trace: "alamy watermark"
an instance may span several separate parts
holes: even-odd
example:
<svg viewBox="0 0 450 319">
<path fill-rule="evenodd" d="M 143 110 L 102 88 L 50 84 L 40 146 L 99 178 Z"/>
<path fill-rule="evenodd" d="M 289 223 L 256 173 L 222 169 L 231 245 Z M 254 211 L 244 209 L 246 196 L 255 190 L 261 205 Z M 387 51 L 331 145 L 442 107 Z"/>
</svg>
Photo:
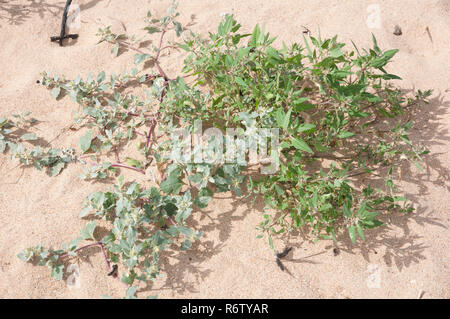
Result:
<svg viewBox="0 0 450 319">
<path fill-rule="evenodd" d="M 67 286 L 69 289 L 70 290 L 74 288 L 80 288 L 81 284 L 80 271 L 79 266 L 76 264 L 70 264 L 67 269 L 67 273 L 69 274 L 66 281 Z"/>
<path fill-rule="evenodd" d="M 366 280 L 366 284 L 368 288 L 380 288 L 381 286 L 381 270 L 378 264 L 369 264 L 367 267 L 366 272 L 370 273 Z"/>
<path fill-rule="evenodd" d="M 72 3 L 69 8 L 67 20 L 66 22 L 66 26 L 71 30 L 79 30 L 81 27 L 81 12 L 80 7 L 77 3 Z"/>
<path fill-rule="evenodd" d="M 368 28 L 375 29 L 380 29 L 381 27 L 381 14 L 380 5 L 378 4 L 371 4 L 367 7 L 366 11 L 367 9 L 368 16 L 366 20 L 366 24 Z"/>
<path fill-rule="evenodd" d="M 203 125 L 201 120 L 195 120 L 192 128 L 193 134 L 189 128 L 180 128 L 171 133 L 172 150 L 171 155 L 171 159 L 177 162 L 185 164 L 213 164 L 217 165 L 226 164 L 237 164 L 242 166 L 260 164 L 262 165 L 261 170 L 261 174 L 272 174 L 277 172 L 279 168 L 279 128 L 267 128 L 247 127 L 245 130 L 241 128 L 226 128 L 225 137 L 222 131 L 217 128 L 211 127 L 203 131 Z"/>
</svg>

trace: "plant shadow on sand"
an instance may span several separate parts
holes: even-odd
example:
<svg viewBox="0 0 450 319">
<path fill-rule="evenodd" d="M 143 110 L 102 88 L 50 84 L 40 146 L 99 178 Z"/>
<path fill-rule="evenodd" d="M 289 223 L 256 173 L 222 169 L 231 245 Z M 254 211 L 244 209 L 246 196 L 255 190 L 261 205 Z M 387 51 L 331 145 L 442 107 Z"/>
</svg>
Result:
<svg viewBox="0 0 450 319">
<path fill-rule="evenodd" d="M 383 259 L 389 268 L 394 264 L 400 271 L 404 268 L 425 259 L 424 251 L 429 247 L 424 244 L 421 236 L 412 232 L 409 223 L 414 222 L 422 226 L 428 224 L 446 228 L 439 218 L 433 217 L 428 208 L 420 203 L 420 199 L 431 193 L 426 183 L 431 183 L 448 191 L 448 187 L 444 183 L 450 179 L 450 171 L 438 158 L 439 153 L 431 153 L 424 156 L 424 172 L 418 173 L 419 169 L 410 163 L 406 163 L 401 166 L 401 181 L 418 187 L 416 193 L 406 192 L 406 196 L 415 206 L 416 210 L 409 214 L 393 213 L 385 226 L 367 231 L 365 235 L 365 241 L 358 240 L 354 245 L 346 233 L 342 235 L 337 244 L 327 245 L 326 250 L 337 246 L 341 251 L 353 254 L 360 254 L 365 260 L 370 261 L 369 253 L 383 253 Z M 163 272 L 171 275 L 163 280 L 162 284 L 155 285 L 149 282 L 140 287 L 139 292 L 162 290 L 169 290 L 181 295 L 186 292 L 198 293 L 197 288 L 200 282 L 210 275 L 214 270 L 203 267 L 203 263 L 221 252 L 226 241 L 230 239 L 233 223 L 243 221 L 251 210 L 262 212 L 264 208 L 264 201 L 261 197 L 255 200 L 244 196 L 244 198 L 222 193 L 215 200 L 231 199 L 230 208 L 219 212 L 210 209 L 196 210 L 192 214 L 196 217 L 188 219 L 188 226 L 201 231 L 205 234 L 217 231 L 218 235 L 215 241 L 202 238 L 194 243 L 190 249 L 183 252 L 179 252 L 179 245 L 173 244 L 171 248 L 161 253 L 160 258 Z M 450 106 L 450 103 L 440 96 L 435 96 L 426 104 L 417 109 L 413 116 L 414 123 L 410 136 L 412 143 L 420 143 L 430 148 L 435 145 L 440 145 L 449 140 L 448 129 L 439 124 L 439 120 L 445 115 Z M 287 245 L 299 248 L 306 242 L 312 242 L 312 238 L 306 235 L 304 231 L 295 230 L 278 238 Z M 318 264 L 312 258 L 328 252 L 324 251 L 318 253 L 306 255 L 296 259 L 286 256 L 286 271 L 289 275 L 293 276 L 289 271 L 289 263 L 303 263 Z M 360 177 L 353 181 L 356 187 L 371 185 L 375 187 L 383 187 L 383 180 L 374 176 L 369 177 Z M 98 249 L 94 248 L 84 251 L 81 259 L 89 262 L 89 254 L 99 253 Z M 432 173 L 438 176 L 433 181 Z M 102 234 L 106 234 L 107 230 L 103 229 Z M 206 218 L 209 222 L 205 223 Z M 275 256 L 273 261 L 275 265 Z"/>
<path fill-rule="evenodd" d="M 383 253 L 383 260 L 388 267 L 396 266 L 399 271 L 415 263 L 419 263 L 426 258 L 424 252 L 429 247 L 424 244 L 422 236 L 413 232 L 410 227 L 411 222 L 424 226 L 428 224 L 446 228 L 441 220 L 433 216 L 433 212 L 419 200 L 430 193 L 429 187 L 425 184 L 431 183 L 448 191 L 445 181 L 450 180 L 450 171 L 438 158 L 439 153 L 431 153 L 423 156 L 423 173 L 413 163 L 404 163 L 401 167 L 401 176 L 396 176 L 403 184 L 407 183 L 417 187 L 417 192 L 406 191 L 406 196 L 413 204 L 415 209 L 411 214 L 393 213 L 387 221 L 385 226 L 367 231 L 365 235 L 366 239 L 353 244 L 346 233 L 339 238 L 339 243 L 326 246 L 326 250 L 338 246 L 341 251 L 353 254 L 360 254 L 366 261 L 370 261 L 369 253 Z M 204 215 L 201 219 L 208 218 L 211 222 L 201 226 L 195 221 L 190 221 L 191 226 L 206 233 L 218 230 L 218 241 L 222 244 L 216 244 L 212 241 L 203 241 L 197 242 L 184 254 L 174 251 L 166 252 L 161 257 L 164 270 L 171 275 L 159 289 L 148 286 L 140 291 L 167 289 L 173 290 L 180 294 L 186 291 L 195 293 L 198 282 L 211 274 L 213 270 L 200 267 L 201 263 L 219 253 L 230 236 L 233 222 L 244 220 L 250 208 L 262 212 L 264 208 L 264 203 L 262 199 L 255 200 L 256 204 L 252 206 L 252 200 L 248 198 L 244 199 L 232 196 L 231 209 L 217 213 L 210 211 L 196 211 L 200 215 Z M 440 95 L 429 99 L 429 104 L 423 105 L 414 112 L 412 119 L 415 121 L 410 136 L 412 143 L 421 143 L 429 149 L 436 145 L 442 145 L 450 140 L 449 131 L 438 122 L 445 116 L 450 104 Z M 312 242 L 311 238 L 300 231 L 296 230 L 279 238 L 287 245 L 299 248 L 305 242 Z M 371 185 L 375 187 L 383 187 L 385 181 L 375 177 L 360 177 L 354 182 L 357 187 Z M 316 254 L 305 256 L 297 259 L 285 258 L 286 263 L 318 263 L 308 259 L 327 252 L 323 251 Z M 194 276 L 195 280 L 186 280 L 187 275 Z M 169 264 L 169 257 L 176 262 Z M 404 187 L 400 185 L 398 190 L 402 191 Z M 437 176 L 433 181 L 432 173 Z M 240 209 L 244 213 L 236 214 Z"/>
<path fill-rule="evenodd" d="M 199 241 L 194 242 L 190 249 L 181 253 L 179 247 L 163 252 L 160 257 L 162 268 L 171 277 L 166 277 L 164 283 L 156 288 L 150 284 L 139 291 L 158 290 L 169 290 L 181 294 L 186 292 L 197 293 L 197 287 L 201 280 L 209 276 L 214 270 L 202 267 L 202 263 L 210 259 L 221 252 L 226 242 L 230 237 L 232 229 L 234 223 L 245 219 L 250 209 L 256 209 L 260 211 L 264 208 L 263 202 L 259 201 L 255 207 L 251 205 L 252 200 L 248 198 L 243 199 L 234 195 L 226 196 L 222 194 L 215 200 L 220 200 L 231 199 L 230 208 L 219 212 L 215 212 L 207 208 L 202 210 L 197 210 L 192 213 L 195 217 L 189 220 L 188 226 L 201 231 L 205 234 L 216 231 L 218 231 L 218 235 L 216 240 L 205 240 L 203 235 Z M 203 219 L 209 219 L 208 223 L 204 225 Z M 186 277 L 192 278 L 186 281 Z"/>
<path fill-rule="evenodd" d="M 405 191 L 407 199 L 411 201 L 416 210 L 408 214 L 395 213 L 390 216 L 390 220 L 386 219 L 386 225 L 366 232 L 366 240 L 360 241 L 356 244 L 352 244 L 348 234 L 344 234 L 339 242 L 340 250 L 354 254 L 361 254 L 365 260 L 370 261 L 369 253 L 384 252 L 383 259 L 388 268 L 394 264 L 399 271 L 426 258 L 424 252 L 429 247 L 424 244 L 423 237 L 411 231 L 410 225 L 411 221 L 424 227 L 426 224 L 447 228 L 439 218 L 433 217 L 434 213 L 427 206 L 423 205 L 423 197 L 430 194 L 430 188 L 425 184 L 430 183 L 435 187 L 443 188 L 444 193 L 449 191 L 449 187 L 444 182 L 450 180 L 450 169 L 439 160 L 439 153 L 429 153 L 423 157 L 423 173 L 413 163 L 404 163 L 397 174 L 396 179 L 401 180 L 402 184 L 399 188 L 400 192 L 404 190 L 405 183 L 411 185 L 418 189 L 414 192 Z M 422 105 L 413 115 L 414 124 L 411 130 L 410 139 L 413 144 L 420 143 L 430 149 L 434 146 L 447 144 L 450 139 L 448 129 L 438 122 L 447 113 L 450 106 L 449 101 L 445 101 L 442 96 L 438 95 L 431 99 L 428 104 Z M 359 178 L 354 185 L 361 186 L 373 185 L 382 188 L 384 183 L 382 179 L 372 178 Z M 433 181 L 431 175 L 438 175 Z"/>
</svg>

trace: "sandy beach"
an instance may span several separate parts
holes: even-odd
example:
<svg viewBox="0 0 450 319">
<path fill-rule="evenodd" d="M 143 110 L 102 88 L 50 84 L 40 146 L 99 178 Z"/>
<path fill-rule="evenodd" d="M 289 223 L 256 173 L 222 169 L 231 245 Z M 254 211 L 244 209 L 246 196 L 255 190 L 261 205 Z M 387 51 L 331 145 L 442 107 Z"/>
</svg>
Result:
<svg viewBox="0 0 450 319">
<path fill-rule="evenodd" d="M 187 253 L 171 249 L 162 254 L 162 277 L 147 285 L 139 284 L 138 297 L 156 296 L 160 298 L 418 298 L 450 298 L 450 86 L 450 0 L 412 1 L 365 0 L 325 1 L 295 0 L 276 1 L 255 0 L 183 0 L 179 4 L 180 22 L 191 23 L 190 30 L 204 34 L 215 31 L 224 13 L 233 13 L 242 26 L 243 32 L 250 32 L 256 24 L 265 25 L 267 31 L 278 37 L 274 46 L 301 41 L 305 26 L 314 35 L 319 29 L 323 37 L 336 36 L 351 49 L 351 39 L 361 48 L 371 47 L 373 33 L 382 49 L 400 49 L 387 69 L 403 79 L 395 82 L 403 90 L 434 90 L 429 103 L 421 109 L 411 131 L 411 139 L 428 147 L 431 152 L 425 158 L 423 173 L 414 167 L 402 172 L 401 188 L 417 209 L 409 216 L 396 215 L 388 226 L 366 232 L 366 241 L 352 244 L 349 238 L 339 242 L 324 240 L 313 243 L 294 235 L 276 239 L 274 245 L 278 251 L 289 245 L 294 248 L 285 263 L 288 272 L 280 271 L 266 240 L 257 239 L 256 225 L 262 220 L 262 206 L 250 207 L 250 201 L 237 199 L 230 193 L 218 194 L 206 209 L 193 215 L 188 223 L 205 234 Z M 80 8 L 80 26 L 69 31 L 80 35 L 62 47 L 48 39 L 59 33 L 64 1 L 0 1 L 0 117 L 29 110 L 38 121 L 33 130 L 45 141 L 56 147 L 78 147 L 78 140 L 85 132 L 67 130 L 73 121 L 72 111 L 79 108 L 69 97 L 56 101 L 44 87 L 36 83 L 43 70 L 72 78 L 102 71 L 116 72 L 133 67 L 134 52 L 127 51 L 114 58 L 109 44 L 98 44 L 97 29 L 110 25 L 116 33 L 143 35 L 144 17 L 149 9 L 154 16 L 162 16 L 171 3 L 165 0 L 73 0 Z M 23 249 L 40 243 L 55 248 L 77 237 L 86 222 L 78 218 L 84 199 L 92 192 L 109 189 L 111 183 L 91 183 L 79 179 L 82 169 L 81 165 L 69 165 L 59 176 L 52 178 L 34 168 L 21 168 L 5 154 L 0 157 L 0 298 L 101 298 L 105 295 L 124 297 L 124 285 L 108 276 L 100 249 L 90 248 L 73 261 L 80 269 L 80 287 L 68 287 L 65 281 L 55 281 L 46 267 L 33 266 L 18 259 L 17 254 Z M 171 77 L 180 74 L 185 53 L 170 49 L 161 57 L 160 62 Z M 150 177 L 131 171 L 124 171 L 126 179 L 148 183 Z M 401 28 L 402 35 L 393 35 L 395 24 Z M 375 275 L 380 279 L 377 287 L 371 284 Z M 380 21 L 372 20 L 378 9 Z M 177 40 L 171 33 L 167 40 Z"/>
</svg>

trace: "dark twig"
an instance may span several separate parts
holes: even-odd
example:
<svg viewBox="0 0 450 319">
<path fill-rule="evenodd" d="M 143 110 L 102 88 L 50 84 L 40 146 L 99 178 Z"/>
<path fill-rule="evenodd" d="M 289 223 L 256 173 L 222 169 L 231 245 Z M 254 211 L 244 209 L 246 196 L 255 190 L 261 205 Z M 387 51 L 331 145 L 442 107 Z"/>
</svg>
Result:
<svg viewBox="0 0 450 319">
<path fill-rule="evenodd" d="M 67 0 L 64 10 L 63 15 L 61 27 L 61 31 L 60 36 L 52 36 L 50 39 L 52 42 L 59 41 L 59 45 L 63 47 L 63 40 L 69 38 L 74 39 L 78 38 L 78 34 L 70 34 L 66 35 L 66 26 L 68 11 L 70 6 L 72 2 L 72 0 Z"/>
<path fill-rule="evenodd" d="M 286 270 L 286 268 L 281 261 L 282 258 L 286 257 L 293 248 L 294 247 L 287 247 L 281 252 L 276 254 L 276 263 L 281 270 L 284 271 Z"/>
<path fill-rule="evenodd" d="M 115 163 L 111 165 L 113 167 L 124 168 L 133 170 L 145 175 L 145 171 L 142 169 L 130 166 L 120 163 Z"/>
<path fill-rule="evenodd" d="M 283 271 L 286 269 L 285 266 L 284 266 L 279 258 L 276 258 L 276 262 L 279 268 Z"/>
<path fill-rule="evenodd" d="M 289 253 L 293 248 L 294 247 L 287 247 L 280 253 L 278 253 L 276 254 L 277 258 L 281 259 L 287 256 Z"/>
<path fill-rule="evenodd" d="M 113 276 L 115 278 L 117 277 L 118 265 L 116 264 L 114 266 L 113 264 L 112 270 L 106 275 L 110 276 Z"/>
</svg>

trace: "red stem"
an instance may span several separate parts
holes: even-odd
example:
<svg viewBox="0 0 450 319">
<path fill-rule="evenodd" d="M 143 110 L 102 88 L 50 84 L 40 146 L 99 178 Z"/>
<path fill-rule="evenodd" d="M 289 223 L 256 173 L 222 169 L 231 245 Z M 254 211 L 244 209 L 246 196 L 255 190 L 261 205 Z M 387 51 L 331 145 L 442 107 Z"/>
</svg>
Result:
<svg viewBox="0 0 450 319">
<path fill-rule="evenodd" d="M 100 245 L 103 255 L 108 267 L 108 270 L 111 271 L 111 268 L 110 263 L 107 257 L 106 252 L 104 248 L 104 247 L 103 243 L 100 243 Z"/>
<path fill-rule="evenodd" d="M 156 126 L 156 121 L 153 119 L 147 135 L 146 146 L 146 148 L 148 148 L 150 141 L 151 136 L 153 133 Z"/>
<path fill-rule="evenodd" d="M 177 225 L 174 221 L 169 215 L 168 217 L 169 221 L 174 225 L 176 226 Z"/>
<path fill-rule="evenodd" d="M 134 130 L 134 133 L 138 134 L 136 135 L 145 136 L 146 138 L 147 135 L 136 130 L 137 129 L 132 129 Z"/>
<path fill-rule="evenodd" d="M 121 44 L 127 47 L 128 48 L 133 50 L 142 54 L 146 54 L 147 53 L 133 46 L 128 42 L 124 41 L 117 41 Z M 114 42 L 109 42 L 112 43 Z"/>
<path fill-rule="evenodd" d="M 96 246 L 98 246 L 101 248 L 104 258 L 106 265 L 107 263 L 108 271 L 111 271 L 111 268 L 110 263 L 108 259 L 102 242 L 97 242 L 95 243 L 86 245 L 81 247 L 74 250 L 74 254 L 75 253 L 84 249 Z M 60 256 L 59 258 L 62 259 L 67 257 L 70 256 L 67 252 L 66 254 Z"/>
<path fill-rule="evenodd" d="M 161 77 L 163 77 L 165 81 L 169 81 L 170 80 L 166 74 L 162 69 L 157 61 L 155 59 L 155 65 L 158 70 L 159 74 L 160 72 Z"/>
<path fill-rule="evenodd" d="M 159 45 L 157 54 L 155 58 L 155 62 L 157 61 L 160 55 L 162 44 L 163 38 L 166 32 L 166 29 L 163 29 L 161 33 Z"/>
<path fill-rule="evenodd" d="M 142 169 L 141 169 L 134 167 L 130 166 L 120 163 L 115 163 L 110 166 L 115 167 L 130 169 L 141 173 L 145 175 L 145 171 Z"/>
</svg>

